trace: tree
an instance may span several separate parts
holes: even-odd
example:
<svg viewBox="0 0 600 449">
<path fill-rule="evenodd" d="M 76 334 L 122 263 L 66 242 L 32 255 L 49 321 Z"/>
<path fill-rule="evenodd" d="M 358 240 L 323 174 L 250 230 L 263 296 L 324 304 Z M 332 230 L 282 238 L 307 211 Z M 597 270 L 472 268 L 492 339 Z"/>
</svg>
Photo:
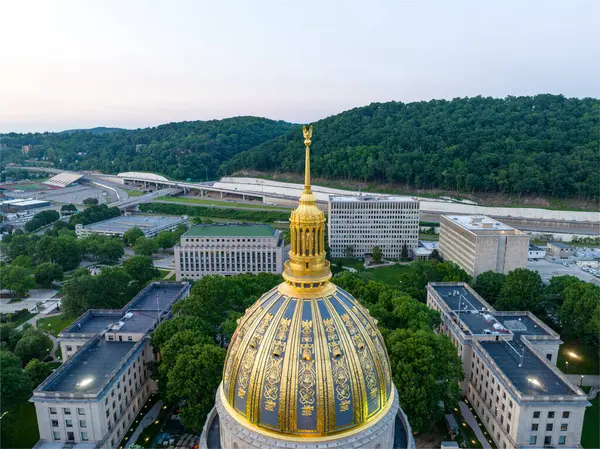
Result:
<svg viewBox="0 0 600 449">
<path fill-rule="evenodd" d="M 136 226 L 126 231 L 123 235 L 123 239 L 126 245 L 130 246 L 134 246 L 138 238 L 143 237 L 144 237 L 144 233 L 143 232 L 139 227 Z"/>
<path fill-rule="evenodd" d="M 474 288 L 478 294 L 490 304 L 494 305 L 500 297 L 500 293 L 507 277 L 502 273 L 497 273 L 491 270 L 479 274 L 474 284 Z"/>
<path fill-rule="evenodd" d="M 542 297 L 543 289 L 543 285 L 541 277 L 537 272 L 523 268 L 519 268 L 511 272 L 507 275 L 499 294 L 499 298 L 494 306 L 499 310 L 526 310 L 535 313 L 540 310 L 540 301 Z"/>
<path fill-rule="evenodd" d="M 28 294 L 29 290 L 35 287 L 35 282 L 29 271 L 27 269 L 17 265 L 5 265 L 0 271 L 0 283 L 3 288 L 10 290 L 13 296 L 22 297 L 26 296 Z"/>
<path fill-rule="evenodd" d="M 408 247 L 406 243 L 405 242 L 402 246 L 401 251 L 401 259 L 408 259 L 409 255 L 408 251 Z"/>
<path fill-rule="evenodd" d="M 172 247 L 176 242 L 175 237 L 173 232 L 169 231 L 162 231 L 155 237 L 155 241 L 158 248 L 162 248 L 164 249 Z"/>
<path fill-rule="evenodd" d="M 75 205 L 71 204 L 65 204 L 61 206 L 61 214 L 64 215 L 70 215 L 77 212 L 77 209 Z"/>
<path fill-rule="evenodd" d="M 122 241 L 118 239 L 114 238 L 107 238 L 99 245 L 96 254 L 101 260 L 108 262 L 117 262 L 124 254 L 124 245 Z"/>
<path fill-rule="evenodd" d="M 57 264 L 50 262 L 44 262 L 37 266 L 34 275 L 36 283 L 46 288 L 51 287 L 53 281 L 61 281 L 63 278 L 63 270 L 61 266 Z"/>
<path fill-rule="evenodd" d="M 13 323 L 0 323 L 0 340 L 1 348 L 0 350 L 7 349 L 12 352 L 16 344 L 22 336 L 22 332 L 17 330 L 16 329 L 16 325 Z"/>
<path fill-rule="evenodd" d="M 15 355 L 27 363 L 33 358 L 41 359 L 45 358 L 48 353 L 48 349 L 52 348 L 52 342 L 48 336 L 39 330 L 30 327 L 23 332 L 23 335 L 16 345 L 14 351 Z"/>
<path fill-rule="evenodd" d="M 577 338 L 588 344 L 597 345 L 600 338 L 600 287 L 586 282 L 571 283 L 563 292 L 564 301 L 559 310 L 558 316 L 563 325 L 564 335 L 568 338 Z"/>
<path fill-rule="evenodd" d="M 355 257 L 355 249 L 353 245 L 350 245 L 346 247 L 344 251 L 345 255 L 345 257 L 350 259 Z"/>
<path fill-rule="evenodd" d="M 372 250 L 372 257 L 375 262 L 380 262 L 382 258 L 382 249 L 376 246 Z"/>
<path fill-rule="evenodd" d="M 51 240 L 47 249 L 47 255 L 50 261 L 56 263 L 62 267 L 64 271 L 68 271 L 77 268 L 77 267 L 81 261 L 81 252 L 76 238 L 71 236 L 61 235 L 60 236 Z"/>
<path fill-rule="evenodd" d="M 427 432 L 433 424 L 439 421 L 447 411 L 457 406 L 460 396 L 459 382 L 463 379 L 462 363 L 456 353 L 456 349 L 445 335 L 437 335 L 432 332 L 420 330 L 415 332 L 403 329 L 399 329 L 390 333 L 386 341 L 394 383 L 398 390 L 398 395 L 402 408 L 407 415 L 413 431 L 419 433 Z"/>
<path fill-rule="evenodd" d="M 32 259 L 30 256 L 26 255 L 20 255 L 13 259 L 12 264 L 14 266 L 19 266 L 27 269 L 31 269 L 32 267 Z"/>
<path fill-rule="evenodd" d="M 24 228 L 27 232 L 31 232 L 51 223 L 56 221 L 60 218 L 60 214 L 53 210 L 47 210 L 38 213 L 33 216 L 31 220 L 30 220 L 25 224 Z"/>
<path fill-rule="evenodd" d="M 151 258 L 144 256 L 134 256 L 125 261 L 122 266 L 132 279 L 138 282 L 142 285 L 159 276 L 160 274 L 159 270 L 154 266 Z"/>
<path fill-rule="evenodd" d="M 430 255 L 430 260 L 433 260 L 440 261 L 441 259 L 440 253 L 439 253 L 438 249 L 433 249 Z"/>
<path fill-rule="evenodd" d="M 150 257 L 157 249 L 154 239 L 143 237 L 139 237 L 136 241 L 134 248 L 135 255 L 139 255 L 146 256 Z"/>
<path fill-rule="evenodd" d="M 24 371 L 31 380 L 33 388 L 35 388 L 47 378 L 52 372 L 52 367 L 49 365 L 37 359 L 32 359 L 25 367 Z"/>
<path fill-rule="evenodd" d="M 221 379 L 226 353 L 225 349 L 211 344 L 196 344 L 198 345 L 184 347 L 177 356 L 174 369 L 169 371 L 167 385 L 167 394 L 170 401 L 177 402 L 185 399 L 187 401 L 180 416 L 183 424 L 188 428 L 200 431 L 208 413 L 214 405 L 214 398 Z"/>
<path fill-rule="evenodd" d="M 83 204 L 88 206 L 97 205 L 98 205 L 99 202 L 97 198 L 91 198 L 91 197 L 83 200 Z"/>
<path fill-rule="evenodd" d="M 98 284 L 95 278 L 88 274 L 75 277 L 66 282 L 63 288 L 64 296 L 61 304 L 64 314 L 73 317 L 79 316 L 91 307 L 91 304 L 100 304 L 103 293 L 98 288 Z"/>
<path fill-rule="evenodd" d="M 16 405 L 23 403 L 28 400 L 31 395 L 32 389 L 32 383 L 28 376 L 24 375 L 21 359 L 8 351 L 2 350 L 0 353 L 0 365 L 3 369 L 0 369 L 0 397 L 3 399 L 0 402 L 0 411 L 3 412 Z"/>
</svg>

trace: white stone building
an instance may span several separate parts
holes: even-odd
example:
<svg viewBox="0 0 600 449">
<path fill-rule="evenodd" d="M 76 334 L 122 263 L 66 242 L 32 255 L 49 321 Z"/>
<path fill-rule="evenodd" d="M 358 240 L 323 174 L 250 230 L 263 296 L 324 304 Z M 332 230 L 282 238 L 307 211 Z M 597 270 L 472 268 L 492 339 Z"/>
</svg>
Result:
<svg viewBox="0 0 600 449">
<path fill-rule="evenodd" d="M 283 272 L 284 252 L 284 242 L 280 231 L 266 225 L 228 224 L 224 225 L 201 225 L 190 228 L 181 238 L 180 244 L 175 246 L 176 279 L 198 279 L 205 275 L 215 274 L 230 275 L 245 273 L 259 273 L 263 272 L 278 273 Z"/>
<path fill-rule="evenodd" d="M 462 361 L 465 379 L 461 384 L 462 391 L 479 416 L 498 448 L 532 448 L 552 447 L 579 448 L 585 410 L 590 405 L 584 392 L 570 381 L 556 366 L 559 346 L 562 342 L 556 333 L 530 312 L 500 312 L 495 310 L 465 283 L 430 283 L 427 287 L 427 305 L 441 313 L 442 323 L 439 330 L 449 336 Z"/>
<path fill-rule="evenodd" d="M 149 364 L 154 361 L 154 352 L 147 337 L 157 324 L 170 316 L 171 306 L 178 300 L 188 295 L 190 287 L 189 283 L 163 282 L 154 282 L 144 289 L 121 310 L 89 310 L 59 335 L 59 342 L 65 356 L 64 363 L 58 369 L 36 388 L 31 399 L 35 405 L 40 439 L 35 449 L 54 449 L 62 447 L 72 447 L 76 449 L 114 449 L 118 447 L 149 395 L 157 391 L 157 386 L 150 376 Z"/>
<path fill-rule="evenodd" d="M 486 216 L 468 216 L 442 215 L 440 220 L 439 251 L 443 259 L 451 261 L 457 264 L 469 274 L 475 278 L 484 271 L 491 271 L 506 274 L 514 269 L 527 267 L 530 236 L 525 233 Z"/>
<path fill-rule="evenodd" d="M 360 195 L 362 196 L 330 196 L 328 207 L 328 241 L 332 257 L 350 257 L 363 258 L 365 254 L 371 254 L 374 247 L 380 247 L 384 258 L 401 258 L 403 246 L 406 245 L 407 257 L 411 256 L 412 249 L 418 247 L 419 219 L 419 201 L 410 197 Z"/>
</svg>

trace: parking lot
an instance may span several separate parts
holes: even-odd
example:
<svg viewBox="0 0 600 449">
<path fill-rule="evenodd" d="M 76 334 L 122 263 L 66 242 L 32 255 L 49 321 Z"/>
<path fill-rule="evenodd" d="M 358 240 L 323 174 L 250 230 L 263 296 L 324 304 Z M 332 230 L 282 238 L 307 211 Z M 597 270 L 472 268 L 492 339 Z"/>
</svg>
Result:
<svg viewBox="0 0 600 449">
<path fill-rule="evenodd" d="M 552 260 L 547 258 L 528 262 L 528 268 L 538 272 L 545 283 L 548 283 L 551 277 L 567 275 L 575 276 L 584 281 L 600 285 L 600 279 L 585 271 L 578 267 L 575 260 L 569 259 L 562 259 Z M 563 262 L 568 263 L 568 266 L 563 266 Z"/>
<path fill-rule="evenodd" d="M 50 189 L 41 191 L 16 193 L 11 193 L 11 196 L 22 198 L 28 198 L 33 197 L 40 200 L 44 200 L 53 201 L 61 203 L 82 204 L 84 199 L 89 198 L 97 198 L 100 204 L 108 202 L 109 203 L 117 200 L 117 195 L 112 191 L 106 189 L 106 196 L 103 190 L 94 186 L 73 186 L 57 189 Z"/>
</svg>

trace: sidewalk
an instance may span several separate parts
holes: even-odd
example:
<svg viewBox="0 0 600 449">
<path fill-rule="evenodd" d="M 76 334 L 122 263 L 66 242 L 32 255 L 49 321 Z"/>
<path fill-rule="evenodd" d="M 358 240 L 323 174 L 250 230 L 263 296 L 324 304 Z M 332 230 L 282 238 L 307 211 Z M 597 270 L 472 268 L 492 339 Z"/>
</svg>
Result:
<svg viewBox="0 0 600 449">
<path fill-rule="evenodd" d="M 142 419 L 138 426 L 134 432 L 130 437 L 124 449 L 127 449 L 136 442 L 138 438 L 144 429 L 148 426 L 152 424 L 158 415 L 160 411 L 163 404 L 163 400 L 159 400 L 146 414 Z"/>
<path fill-rule="evenodd" d="M 482 445 L 484 449 L 491 449 L 491 445 L 489 443 L 487 439 L 481 430 L 477 421 L 467 405 L 464 401 L 460 401 L 460 410 L 462 415 L 467 423 L 473 430 L 479 441 Z"/>
</svg>

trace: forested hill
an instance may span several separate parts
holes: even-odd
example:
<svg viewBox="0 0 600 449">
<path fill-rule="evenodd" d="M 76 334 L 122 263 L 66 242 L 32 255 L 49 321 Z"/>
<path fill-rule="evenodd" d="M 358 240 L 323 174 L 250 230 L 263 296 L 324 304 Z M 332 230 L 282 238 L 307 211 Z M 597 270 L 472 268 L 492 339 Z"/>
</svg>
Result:
<svg viewBox="0 0 600 449">
<path fill-rule="evenodd" d="M 600 181 L 599 136 L 600 101 L 596 99 L 572 99 L 551 95 L 538 95 L 533 97 L 510 97 L 499 99 L 479 97 L 403 104 L 399 102 L 377 103 L 347 111 L 314 123 L 311 170 L 316 177 L 410 184 L 417 188 L 438 188 L 466 192 L 479 191 L 598 198 Z M 223 169 L 223 173 L 250 168 L 267 171 L 302 172 L 304 163 L 301 130 L 296 127 L 285 134 L 237 155 Z"/>
<path fill-rule="evenodd" d="M 95 130 L 76 130 L 60 133 L 10 134 L 0 134 L 0 142 L 8 144 L 8 148 L 2 150 L 2 164 L 40 158 L 53 162 L 56 167 L 74 170 L 99 170 L 106 173 L 116 173 L 124 171 L 147 171 L 161 174 L 174 179 L 204 180 L 206 176 L 214 179 L 218 174 L 219 167 L 237 154 L 285 133 L 294 126 L 290 123 L 255 117 L 238 117 L 222 120 L 181 122 L 162 125 L 157 127 L 134 130 L 105 130 L 99 133 Z M 21 145 L 34 145 L 27 156 L 21 154 Z"/>
</svg>

